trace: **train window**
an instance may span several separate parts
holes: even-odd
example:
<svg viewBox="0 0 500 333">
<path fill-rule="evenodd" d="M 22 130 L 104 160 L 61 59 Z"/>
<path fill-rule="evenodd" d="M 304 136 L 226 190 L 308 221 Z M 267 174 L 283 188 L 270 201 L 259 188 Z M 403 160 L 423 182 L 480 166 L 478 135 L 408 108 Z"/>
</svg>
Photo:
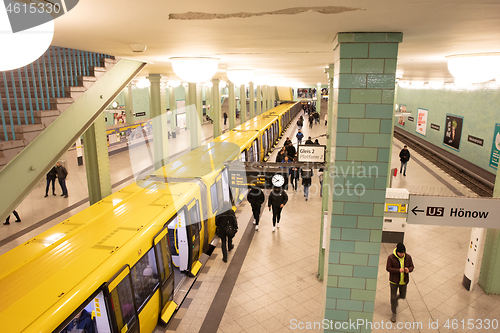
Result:
<svg viewBox="0 0 500 333">
<path fill-rule="evenodd" d="M 76 315 L 72 314 L 71 318 L 69 318 L 64 322 L 70 322 L 60 332 L 57 328 L 54 332 L 70 333 L 77 332 L 93 332 L 97 333 L 102 332 L 109 332 L 111 331 L 107 314 L 103 293 L 101 290 L 95 297 L 82 308 Z"/>
<path fill-rule="evenodd" d="M 156 244 L 155 249 L 159 259 L 158 261 L 159 269 L 159 276 L 162 281 L 166 280 L 173 272 L 171 265 L 170 257 L 170 253 L 168 243 L 167 236 L 165 236 L 160 242 Z"/>
<path fill-rule="evenodd" d="M 219 207 L 223 207 L 224 202 L 224 198 L 222 185 L 222 181 L 220 178 L 217 182 L 217 198 L 219 203 Z"/>
<path fill-rule="evenodd" d="M 168 223 L 168 227 L 169 231 L 168 234 L 169 238 L 170 252 L 172 255 L 172 259 L 174 263 L 178 268 L 180 264 L 179 251 L 178 228 L 184 227 L 186 224 L 185 213 L 185 209 L 180 209 L 177 215 Z"/>
<path fill-rule="evenodd" d="M 228 180 L 228 172 L 226 167 L 222 173 L 222 184 L 223 194 L 223 198 L 225 202 L 231 202 L 230 196 L 230 192 Z"/>
<path fill-rule="evenodd" d="M 264 156 L 267 152 L 267 129 L 263 134 L 262 138 L 262 142 L 264 151 Z"/>
<path fill-rule="evenodd" d="M 248 151 L 249 153 L 249 161 L 251 162 L 255 161 L 254 158 L 253 150 L 254 150 L 253 146 L 251 146 Z"/>
<path fill-rule="evenodd" d="M 139 311 L 144 306 L 149 297 L 153 295 L 159 284 L 158 273 L 155 257 L 154 249 L 152 247 L 134 266 L 131 271 L 133 284 L 135 293 L 135 301 L 136 307 Z"/>
<path fill-rule="evenodd" d="M 136 321 L 134 306 L 134 300 L 131 286 L 129 277 L 125 277 L 111 292 L 111 308 L 115 315 L 118 328 L 118 331 L 121 332 L 125 326 L 129 327 L 129 328 L 135 325 Z"/>
<path fill-rule="evenodd" d="M 217 186 L 215 182 L 211 187 L 210 189 L 211 195 L 212 211 L 215 215 L 215 213 L 218 209 L 217 191 Z"/>
<path fill-rule="evenodd" d="M 244 150 L 244 151 L 240 153 L 240 159 L 242 162 L 246 162 L 246 150 Z"/>
</svg>

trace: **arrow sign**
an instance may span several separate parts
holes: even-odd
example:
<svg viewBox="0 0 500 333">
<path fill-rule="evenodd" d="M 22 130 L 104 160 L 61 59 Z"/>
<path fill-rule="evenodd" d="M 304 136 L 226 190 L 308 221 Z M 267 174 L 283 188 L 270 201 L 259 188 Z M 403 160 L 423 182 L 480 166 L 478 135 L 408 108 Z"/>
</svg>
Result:
<svg viewBox="0 0 500 333">
<path fill-rule="evenodd" d="M 476 198 L 454 197 L 440 197 L 430 196 L 410 195 L 408 207 L 415 207 L 411 209 L 412 214 L 408 214 L 407 223 L 412 224 L 438 225 L 468 227 L 500 229 L 500 199 L 494 198 Z"/>
<path fill-rule="evenodd" d="M 415 216 L 416 215 L 418 214 L 415 212 L 424 212 L 424 210 L 417 210 L 418 206 L 415 207 L 411 210 Z"/>
</svg>

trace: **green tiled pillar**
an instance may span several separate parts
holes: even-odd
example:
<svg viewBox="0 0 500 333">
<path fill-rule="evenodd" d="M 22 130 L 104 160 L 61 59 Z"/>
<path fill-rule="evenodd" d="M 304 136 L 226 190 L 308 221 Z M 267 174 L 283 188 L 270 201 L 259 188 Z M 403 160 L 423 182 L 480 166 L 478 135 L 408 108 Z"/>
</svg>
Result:
<svg viewBox="0 0 500 333">
<path fill-rule="evenodd" d="M 478 280 L 478 284 L 482 287 L 486 294 L 500 294 L 500 230 L 496 229 L 487 229 L 483 254 L 479 279 Z M 495 184 L 493 194 L 493 198 L 500 198 L 500 173 L 497 169 Z"/>
<path fill-rule="evenodd" d="M 91 205 L 110 195 L 112 191 L 110 176 L 109 158 L 108 151 L 106 131 L 106 127 L 104 119 L 104 113 L 101 113 L 94 122 L 83 135 L 85 165 L 87 174 L 87 180 L 89 196 L 89 200 Z"/>
<path fill-rule="evenodd" d="M 126 123 L 129 124 L 133 124 L 135 120 L 134 119 L 133 108 L 132 89 L 132 85 L 128 84 L 126 88 L 124 89 L 125 103 L 125 107 Z"/>
<path fill-rule="evenodd" d="M 325 313 L 325 319 L 337 322 L 364 320 L 372 321 L 375 297 L 382 228 L 390 145 L 398 45 L 402 40 L 402 33 L 339 33 L 334 42 L 334 85 L 330 95 L 333 100 L 333 113 L 330 117 L 336 122 L 336 132 L 329 138 L 336 141 L 331 145 L 335 163 L 330 235 L 325 273 L 327 277 Z M 370 332 L 365 326 L 354 329 L 350 326 L 342 332 Z M 326 328 L 325 332 L 334 331 Z"/>
</svg>

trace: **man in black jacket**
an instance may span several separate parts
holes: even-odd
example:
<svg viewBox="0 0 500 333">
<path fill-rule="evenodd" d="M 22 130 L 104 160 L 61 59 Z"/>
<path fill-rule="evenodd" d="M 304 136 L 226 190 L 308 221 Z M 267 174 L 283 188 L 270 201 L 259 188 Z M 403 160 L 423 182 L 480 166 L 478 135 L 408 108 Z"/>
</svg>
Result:
<svg viewBox="0 0 500 333">
<path fill-rule="evenodd" d="M 56 164 L 56 169 L 58 181 L 62 190 L 63 194 L 60 196 L 64 196 L 66 199 L 68 196 L 68 194 L 66 184 L 66 178 L 68 174 L 68 173 L 65 167 L 63 166 L 58 162 Z"/>
<path fill-rule="evenodd" d="M 57 176 L 57 172 L 56 167 L 54 167 L 47 173 L 46 178 L 46 183 L 47 181 L 46 188 L 46 193 L 44 197 L 48 197 L 48 193 L 50 185 L 51 182 L 52 184 L 52 192 L 54 196 L 56 195 L 55 192 L 55 180 Z"/>
<path fill-rule="evenodd" d="M 236 232 L 238 230 L 238 226 L 236 216 L 231 206 L 228 202 L 225 202 L 223 206 L 219 211 L 216 217 L 216 221 L 215 222 L 217 227 L 216 232 L 221 240 L 221 245 L 223 256 L 223 262 L 227 263 L 227 252 L 232 250 L 235 246 L 231 243 L 234 236 L 227 233 L 228 229 L 228 225 L 229 223 Z M 226 240 L 227 242 L 227 248 L 226 245 Z"/>
<path fill-rule="evenodd" d="M 261 205 L 265 202 L 265 198 L 264 194 L 262 190 L 256 187 L 252 187 L 247 196 L 248 203 L 249 202 L 250 202 L 252 209 L 254 220 L 253 224 L 255 225 L 255 229 L 257 232 L 260 218 L 261 209 Z"/>
<path fill-rule="evenodd" d="M 268 199 L 268 206 L 270 211 L 272 206 L 273 216 L 273 226 L 272 230 L 274 233 L 276 225 L 279 228 L 280 217 L 282 209 L 287 202 L 288 201 L 288 197 L 285 191 L 279 187 L 275 187 L 271 192 Z"/>
<path fill-rule="evenodd" d="M 401 173 L 403 173 L 403 176 L 406 176 L 407 161 L 408 162 L 410 158 L 410 153 L 406 146 L 406 144 L 402 150 L 401 150 L 399 155 L 401 163 L 400 172 Z M 404 168 L 404 173 L 403 170 L 403 166 Z"/>
<path fill-rule="evenodd" d="M 386 265 L 386 269 L 389 273 L 390 286 L 391 292 L 391 310 L 392 312 L 391 321 L 396 323 L 396 311 L 398 304 L 398 299 L 406 299 L 407 285 L 409 282 L 409 273 L 413 271 L 414 267 L 412 259 L 410 255 L 406 253 L 406 250 L 404 244 L 398 243 L 392 254 L 389 254 Z M 399 296 L 397 293 L 399 288 Z"/>
</svg>

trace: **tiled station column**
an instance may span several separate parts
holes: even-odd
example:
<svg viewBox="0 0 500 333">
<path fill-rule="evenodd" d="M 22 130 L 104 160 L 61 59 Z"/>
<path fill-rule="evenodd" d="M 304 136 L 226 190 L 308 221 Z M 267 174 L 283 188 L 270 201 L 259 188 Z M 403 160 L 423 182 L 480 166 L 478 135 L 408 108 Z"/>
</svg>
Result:
<svg viewBox="0 0 500 333">
<path fill-rule="evenodd" d="M 332 203 L 330 238 L 327 250 L 325 270 L 326 288 L 325 319 L 330 320 L 337 325 L 323 331 L 362 332 L 371 332 L 369 328 L 358 326 L 354 329 L 350 325 L 346 327 L 345 322 L 361 320 L 372 321 L 376 289 L 387 175 L 391 136 L 397 55 L 399 43 L 402 39 L 402 33 L 339 33 L 334 42 L 334 88 L 330 95 L 333 99 L 333 119 L 337 118 L 337 132 L 332 134 L 336 144 L 331 146 L 335 154 L 334 170 L 328 170 L 334 178 L 334 187 L 330 190 Z"/>
</svg>

